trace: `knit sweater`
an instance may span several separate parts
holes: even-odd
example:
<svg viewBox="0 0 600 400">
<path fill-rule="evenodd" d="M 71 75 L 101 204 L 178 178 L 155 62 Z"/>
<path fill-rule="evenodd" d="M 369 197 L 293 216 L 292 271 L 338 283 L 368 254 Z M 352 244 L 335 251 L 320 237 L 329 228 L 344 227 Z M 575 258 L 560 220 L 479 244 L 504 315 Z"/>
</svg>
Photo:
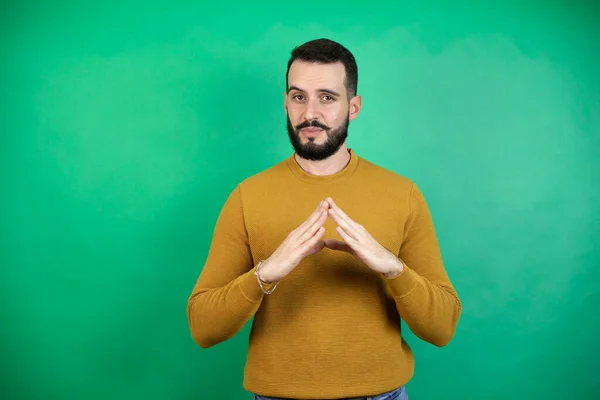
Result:
<svg viewBox="0 0 600 400">
<path fill-rule="evenodd" d="M 445 270 L 431 216 L 423 195 L 411 180 L 367 161 L 350 150 L 351 160 L 340 172 L 325 176 L 315 176 L 304 171 L 292 156 L 274 166 L 244 180 L 231 192 L 218 217 L 207 259 L 189 298 L 187 312 L 191 336 L 200 347 L 207 348 L 231 338 L 253 317 L 243 384 L 246 390 L 259 395 L 300 399 L 329 399 L 375 395 L 389 391 L 408 382 L 414 371 L 414 358 L 410 348 L 401 335 L 401 320 L 421 339 L 437 346 L 445 346 L 452 339 L 461 310 L 461 303 Z M 294 229 L 310 216 L 320 201 L 330 196 L 351 219 L 360 224 L 383 246 L 402 261 L 404 269 L 397 277 L 389 278 L 375 272 L 346 252 L 326 248 L 306 258 L 280 282 L 272 294 L 264 295 L 254 274 L 257 262 L 268 258 Z M 324 237 L 341 240 L 332 218 L 327 218 Z"/>
</svg>

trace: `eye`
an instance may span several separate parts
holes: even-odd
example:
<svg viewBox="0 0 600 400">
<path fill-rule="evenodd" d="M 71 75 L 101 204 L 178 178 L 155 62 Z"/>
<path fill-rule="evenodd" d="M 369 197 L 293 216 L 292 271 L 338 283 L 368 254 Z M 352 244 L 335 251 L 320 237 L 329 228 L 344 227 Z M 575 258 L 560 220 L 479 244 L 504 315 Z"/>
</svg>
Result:
<svg viewBox="0 0 600 400">
<path fill-rule="evenodd" d="M 334 98 L 333 97 L 329 95 L 325 95 L 324 97 L 323 95 L 323 100 L 326 102 L 330 102 L 334 100 Z"/>
<path fill-rule="evenodd" d="M 292 96 L 292 99 L 300 101 L 304 100 L 304 96 L 301 94 L 296 94 Z"/>
</svg>

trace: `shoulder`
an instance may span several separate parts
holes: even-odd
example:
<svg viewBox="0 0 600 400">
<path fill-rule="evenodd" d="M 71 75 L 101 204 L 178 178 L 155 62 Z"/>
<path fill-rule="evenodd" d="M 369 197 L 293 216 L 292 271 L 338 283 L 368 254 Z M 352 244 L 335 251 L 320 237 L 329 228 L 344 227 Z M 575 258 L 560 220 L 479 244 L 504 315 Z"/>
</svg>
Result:
<svg viewBox="0 0 600 400">
<path fill-rule="evenodd" d="M 284 179 L 288 178 L 289 173 L 287 165 L 287 160 L 282 160 L 272 166 L 252 175 L 251 175 L 244 179 L 238 184 L 238 188 L 242 191 L 246 191 L 267 190 L 271 188 L 276 188 Z"/>
<path fill-rule="evenodd" d="M 414 180 L 391 169 L 385 168 L 364 158 L 360 158 L 362 179 L 364 187 L 381 194 L 381 199 L 389 198 L 393 198 L 397 201 L 403 201 L 407 208 L 412 211 L 422 210 L 428 208 L 425 196 L 418 184 Z"/>
<path fill-rule="evenodd" d="M 392 190 L 393 188 L 404 191 L 411 191 L 416 186 L 414 181 L 406 176 L 405 176 L 400 173 L 388 168 L 379 165 L 365 158 L 360 157 L 359 162 L 360 163 L 359 170 L 361 175 L 365 178 L 381 184 Z"/>
</svg>

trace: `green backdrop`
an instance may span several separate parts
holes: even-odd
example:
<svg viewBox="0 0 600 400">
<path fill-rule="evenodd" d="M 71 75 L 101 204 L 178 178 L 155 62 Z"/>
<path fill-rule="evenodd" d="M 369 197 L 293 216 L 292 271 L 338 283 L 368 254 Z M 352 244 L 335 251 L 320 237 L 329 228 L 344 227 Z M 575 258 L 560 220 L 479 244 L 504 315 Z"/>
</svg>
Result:
<svg viewBox="0 0 600 400">
<path fill-rule="evenodd" d="M 359 66 L 359 91 L 363 97 L 362 115 L 350 125 L 349 145 L 363 157 L 415 180 L 425 193 L 433 213 L 447 269 L 463 301 L 463 314 L 454 340 L 441 350 L 406 335 L 417 357 L 416 374 L 408 386 L 411 399 L 600 399 L 600 270 L 600 8 L 595 1 L 557 2 L 425 2 L 422 7 L 347 1 L 275 2 L 259 6 L 236 1 L 219 4 L 113 1 L 97 6 L 58 1 L 0 5 L 0 261 L 1 265 L 0 398 L 11 399 L 250 399 L 241 386 L 249 326 L 230 341 L 203 351 L 189 337 L 185 310 L 187 298 L 204 262 L 218 211 L 237 182 L 291 155 L 282 103 L 285 67 L 291 47 L 320 36 L 339 40 L 355 53 Z"/>
</svg>

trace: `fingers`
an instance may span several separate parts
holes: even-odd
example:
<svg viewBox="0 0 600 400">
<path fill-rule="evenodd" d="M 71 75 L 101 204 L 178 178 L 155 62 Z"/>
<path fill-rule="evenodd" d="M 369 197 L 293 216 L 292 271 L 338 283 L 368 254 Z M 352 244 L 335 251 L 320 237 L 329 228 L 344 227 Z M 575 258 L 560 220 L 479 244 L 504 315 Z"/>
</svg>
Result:
<svg viewBox="0 0 600 400">
<path fill-rule="evenodd" d="M 321 201 L 315 210 L 311 215 L 311 216 L 304 221 L 295 231 L 299 234 L 302 234 L 307 227 L 313 224 L 315 220 L 319 218 L 322 212 L 327 210 L 328 203 L 324 201 Z"/>
<path fill-rule="evenodd" d="M 335 229 L 342 238 L 347 245 L 351 248 L 356 245 L 357 241 L 352 237 L 340 226 L 339 226 Z"/>
<path fill-rule="evenodd" d="M 327 214 L 328 203 L 325 200 L 319 203 L 317 208 L 309 218 L 304 222 L 295 230 L 294 234 L 299 237 L 305 234 L 307 230 L 314 226 L 315 222 L 319 221 L 323 217 L 323 213 Z M 315 234 L 313 230 L 310 235 Z M 306 238 L 303 239 L 306 240 Z"/>
<path fill-rule="evenodd" d="M 324 245 L 330 249 L 340 251 L 351 252 L 351 248 L 344 242 L 338 240 L 332 239 L 327 239 L 324 241 Z"/>
<path fill-rule="evenodd" d="M 308 255 L 310 255 L 322 250 L 325 245 L 321 239 L 325 232 L 325 227 L 320 227 L 313 236 L 306 241 L 301 245 L 302 250 Z"/>
<path fill-rule="evenodd" d="M 342 228 L 348 235 L 355 239 L 358 239 L 360 232 L 357 224 L 351 219 L 335 204 L 331 198 L 326 199 L 330 205 L 329 214 L 337 225 Z"/>
<path fill-rule="evenodd" d="M 327 219 L 327 213 L 324 209 L 319 216 L 311 225 L 307 226 L 303 233 L 298 236 L 298 243 L 301 244 L 310 239 L 315 235 L 320 228 L 324 231 L 323 225 Z"/>
</svg>

